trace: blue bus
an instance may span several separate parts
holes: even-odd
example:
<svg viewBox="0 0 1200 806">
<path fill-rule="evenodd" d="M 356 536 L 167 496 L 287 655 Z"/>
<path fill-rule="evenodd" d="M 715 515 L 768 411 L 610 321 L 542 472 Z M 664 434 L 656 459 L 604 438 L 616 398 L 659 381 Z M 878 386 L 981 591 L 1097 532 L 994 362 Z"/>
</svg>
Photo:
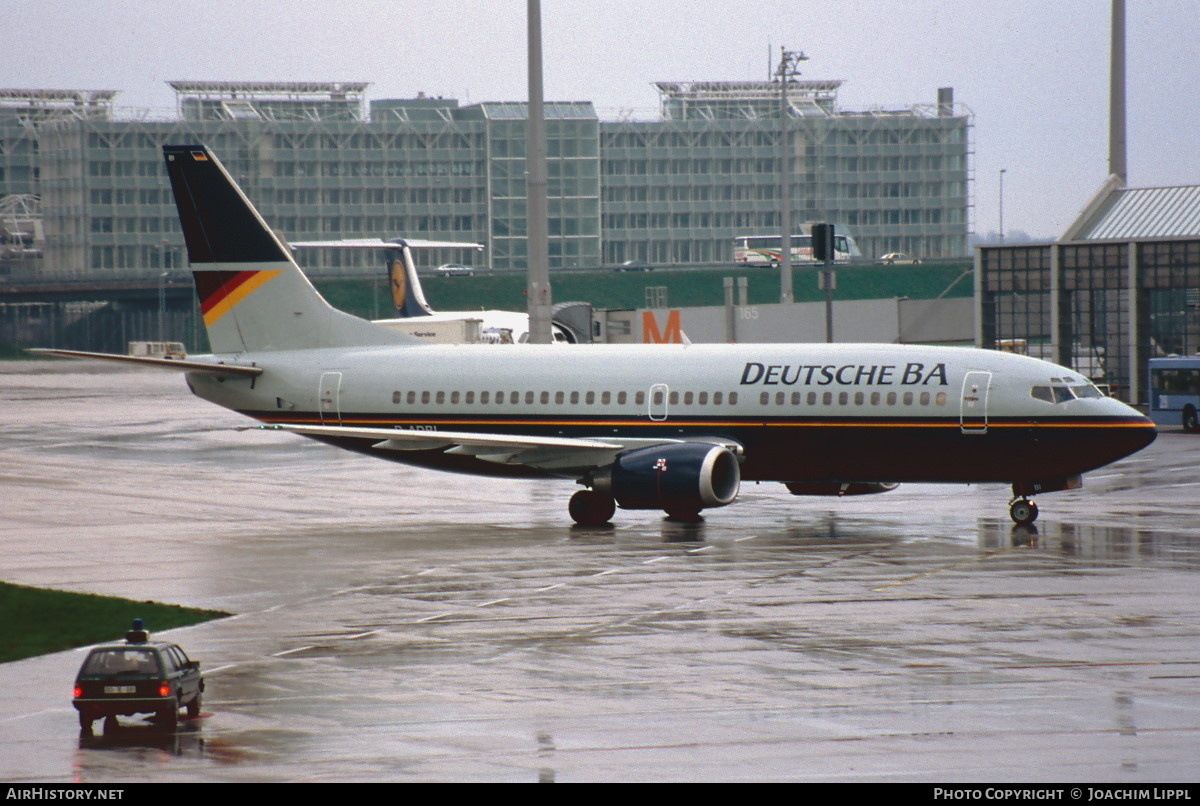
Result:
<svg viewBox="0 0 1200 806">
<path fill-rule="evenodd" d="M 1149 360 L 1149 416 L 1159 426 L 1181 426 L 1187 432 L 1200 434 L 1200 355 L 1189 356 L 1153 358 Z"/>
</svg>

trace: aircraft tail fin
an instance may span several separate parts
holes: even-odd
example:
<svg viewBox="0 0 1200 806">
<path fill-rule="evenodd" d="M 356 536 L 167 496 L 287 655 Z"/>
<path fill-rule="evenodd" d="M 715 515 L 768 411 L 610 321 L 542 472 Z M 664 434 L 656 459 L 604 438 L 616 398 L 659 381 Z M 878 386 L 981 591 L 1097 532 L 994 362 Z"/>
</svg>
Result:
<svg viewBox="0 0 1200 806">
<path fill-rule="evenodd" d="M 393 303 L 398 317 L 432 316 L 433 312 L 425 298 L 416 270 L 411 251 L 407 244 L 400 241 L 393 250 L 388 251 L 388 273 Z"/>
<path fill-rule="evenodd" d="M 206 328 L 214 354 L 326 347 L 347 347 L 419 342 L 333 308 L 320 295 L 297 266 L 289 250 L 272 231 L 212 152 L 203 145 L 166 145 L 163 150 Z"/>
</svg>

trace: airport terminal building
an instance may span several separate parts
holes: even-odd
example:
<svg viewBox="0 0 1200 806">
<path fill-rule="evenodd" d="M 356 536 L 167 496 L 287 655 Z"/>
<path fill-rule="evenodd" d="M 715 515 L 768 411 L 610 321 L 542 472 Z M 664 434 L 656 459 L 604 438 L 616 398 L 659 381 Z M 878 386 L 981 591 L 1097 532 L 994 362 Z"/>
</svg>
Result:
<svg viewBox="0 0 1200 806">
<path fill-rule="evenodd" d="M 1022 351 L 1070 368 L 1109 387 L 1113 394 L 1130 403 L 1147 403 L 1147 360 L 1160 356 L 1200 354 L 1200 186 L 1129 188 L 1116 175 L 1110 177 L 1058 241 L 977 247 L 976 260 L 976 342 L 981 346 Z"/>
<path fill-rule="evenodd" d="M 113 91 L 0 89 L 0 210 L 40 205 L 36 230 L 11 218 L 0 220 L 12 242 L 37 240 L 38 260 L 0 259 L 0 271 L 30 271 L 61 277 L 154 276 L 187 265 L 161 155 L 163 143 L 202 142 L 212 147 L 268 221 L 291 241 L 402 236 L 481 243 L 486 252 L 431 257 L 469 261 L 499 269 L 525 268 L 525 160 L 526 104 L 519 101 L 463 105 L 446 97 L 367 101 L 365 83 L 253 83 L 177 81 L 177 112 L 167 120 L 116 109 Z M 547 103 L 551 267 L 589 267 L 637 261 L 660 266 L 731 262 L 734 237 L 779 232 L 781 124 L 779 84 L 765 82 L 659 82 L 660 112 L 655 120 L 600 120 L 591 102 Z M 944 88 L 933 102 L 899 109 L 843 110 L 836 99 L 840 81 L 796 81 L 788 85 L 793 221 L 831 221 L 854 237 L 866 259 L 897 250 L 925 258 L 966 256 L 970 222 L 971 114 Z M 329 250 L 308 264 L 318 272 L 341 272 L 371 263 L 373 257 Z"/>
</svg>

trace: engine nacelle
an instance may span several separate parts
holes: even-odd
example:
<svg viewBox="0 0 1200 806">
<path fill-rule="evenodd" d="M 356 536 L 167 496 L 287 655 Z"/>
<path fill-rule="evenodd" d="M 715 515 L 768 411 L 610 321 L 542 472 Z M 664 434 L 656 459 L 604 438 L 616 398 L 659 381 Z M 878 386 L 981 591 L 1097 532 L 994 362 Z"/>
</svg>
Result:
<svg viewBox="0 0 1200 806">
<path fill-rule="evenodd" d="M 875 494 L 888 492 L 898 487 L 898 483 L 872 482 L 856 482 L 846 483 L 832 482 L 814 483 L 795 482 L 785 484 L 790 493 L 794 495 L 825 496 L 838 496 Z"/>
<path fill-rule="evenodd" d="M 593 474 L 592 481 L 595 491 L 613 496 L 620 507 L 627 509 L 661 509 L 671 513 L 695 513 L 702 509 L 727 505 L 737 497 L 740 484 L 740 467 L 737 457 L 726 447 L 708 443 L 674 443 L 632 450 L 618 455 L 614 463 Z"/>
</svg>

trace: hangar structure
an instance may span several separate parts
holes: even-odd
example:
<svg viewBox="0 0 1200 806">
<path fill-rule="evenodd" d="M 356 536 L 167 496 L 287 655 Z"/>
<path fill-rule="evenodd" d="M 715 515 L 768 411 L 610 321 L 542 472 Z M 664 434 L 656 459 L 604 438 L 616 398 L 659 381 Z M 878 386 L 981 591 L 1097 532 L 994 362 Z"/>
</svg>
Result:
<svg viewBox="0 0 1200 806">
<path fill-rule="evenodd" d="M 1065 366 L 1108 386 L 1113 394 L 1133 404 L 1147 403 L 1146 370 L 1149 357 L 1200 353 L 1200 186 L 1128 188 L 1116 173 L 1110 177 L 1059 240 L 1050 242 L 979 246 L 976 252 L 976 341 L 980 346 L 1023 351 Z"/>
</svg>

